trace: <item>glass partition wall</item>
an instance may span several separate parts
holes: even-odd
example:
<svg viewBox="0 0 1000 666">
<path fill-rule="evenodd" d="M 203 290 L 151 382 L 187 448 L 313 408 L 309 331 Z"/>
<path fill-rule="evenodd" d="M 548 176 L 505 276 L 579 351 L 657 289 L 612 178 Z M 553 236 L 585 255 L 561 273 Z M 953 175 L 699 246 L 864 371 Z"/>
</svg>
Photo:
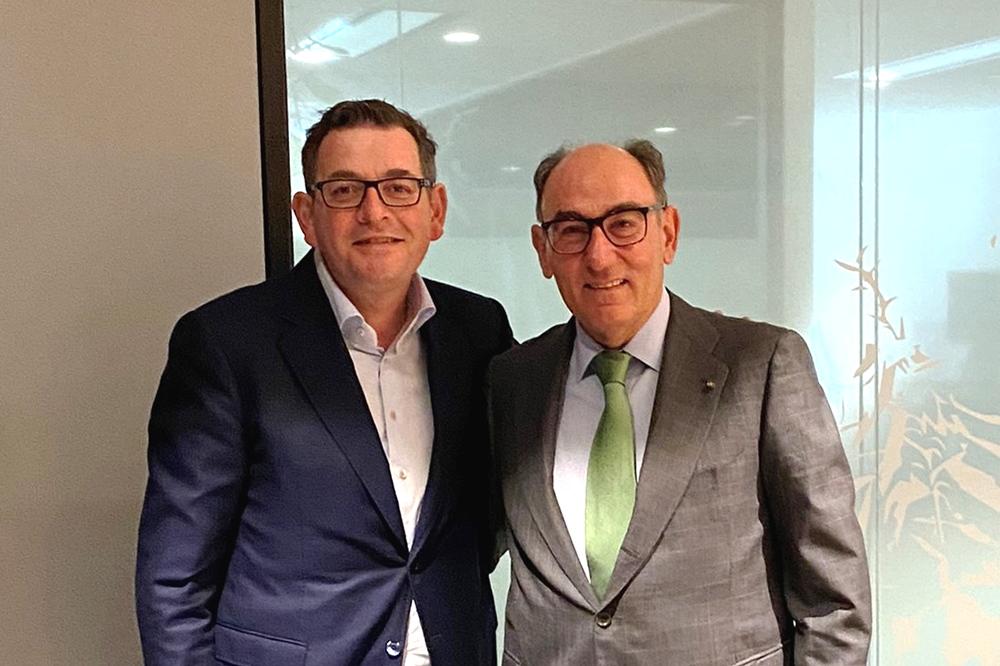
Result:
<svg viewBox="0 0 1000 666">
<path fill-rule="evenodd" d="M 1000 100 L 1000 4 L 993 0 L 857 0 L 619 1 L 473 4 L 436 0 L 417 4 L 284 0 L 293 189 L 303 188 L 297 160 L 305 133 L 321 110 L 342 99 L 379 96 L 423 119 L 439 144 L 439 179 L 448 186 L 450 203 L 444 238 L 432 245 L 421 273 L 497 297 L 505 304 L 519 339 L 531 337 L 568 317 L 553 282 L 542 279 L 530 242 L 534 203 L 531 175 L 541 156 L 564 143 L 648 137 L 666 156 L 668 196 L 683 218 L 677 261 L 667 269 L 666 285 L 693 304 L 796 328 L 808 339 L 856 476 L 858 514 L 867 537 L 875 602 L 875 629 L 870 663 L 962 666 L 1000 664 Z M 501 618 L 508 574 L 503 564 L 494 579 Z M 295 228 L 296 259 L 307 250 Z"/>
</svg>

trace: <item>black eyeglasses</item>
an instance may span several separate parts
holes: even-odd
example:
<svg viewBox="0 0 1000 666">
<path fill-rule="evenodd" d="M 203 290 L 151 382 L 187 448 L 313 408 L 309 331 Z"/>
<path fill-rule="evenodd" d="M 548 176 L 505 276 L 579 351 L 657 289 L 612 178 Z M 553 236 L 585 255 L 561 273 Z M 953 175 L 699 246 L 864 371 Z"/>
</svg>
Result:
<svg viewBox="0 0 1000 666">
<path fill-rule="evenodd" d="M 666 205 L 660 204 L 647 207 L 641 207 L 617 210 L 599 218 L 586 218 L 571 216 L 561 217 L 541 223 L 541 227 L 552 250 L 559 254 L 577 254 L 583 252 L 589 244 L 594 227 L 599 227 L 609 242 L 618 247 L 623 247 L 639 243 L 645 238 L 648 224 L 647 214 L 651 211 L 663 210 Z"/>
<path fill-rule="evenodd" d="M 338 209 L 356 208 L 363 200 L 368 188 L 375 188 L 382 203 L 391 207 L 405 207 L 414 205 L 419 202 L 423 188 L 429 187 L 434 183 L 427 179 L 415 177 L 393 177 L 375 180 L 349 179 L 332 179 L 315 183 L 311 188 L 315 191 L 319 191 L 325 204 L 329 207 Z"/>
</svg>

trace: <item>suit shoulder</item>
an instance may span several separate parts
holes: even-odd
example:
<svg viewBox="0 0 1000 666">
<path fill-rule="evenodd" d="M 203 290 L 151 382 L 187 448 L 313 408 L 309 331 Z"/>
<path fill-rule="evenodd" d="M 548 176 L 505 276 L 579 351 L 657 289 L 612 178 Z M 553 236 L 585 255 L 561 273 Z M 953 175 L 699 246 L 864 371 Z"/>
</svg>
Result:
<svg viewBox="0 0 1000 666">
<path fill-rule="evenodd" d="M 437 330 L 447 329 L 478 355 L 485 359 L 490 359 L 509 348 L 513 342 L 513 334 L 506 312 L 501 304 L 495 299 L 454 286 L 431 280 L 423 279 L 435 304 L 436 312 L 434 318 Z"/>
<path fill-rule="evenodd" d="M 497 372 L 504 372 L 511 369 L 536 366 L 541 361 L 550 358 L 559 352 L 560 347 L 565 344 L 566 327 L 570 325 L 564 323 L 552 327 L 541 334 L 509 349 L 495 359 L 493 364 Z"/>
<path fill-rule="evenodd" d="M 179 319 L 174 329 L 175 334 L 183 338 L 193 335 L 198 339 L 211 339 L 226 347 L 239 347 L 275 330 L 278 320 L 276 314 L 278 304 L 283 300 L 283 290 L 288 276 L 282 276 L 239 288 L 216 297 L 186 313 Z"/>
<path fill-rule="evenodd" d="M 181 319 L 196 319 L 208 322 L 223 320 L 231 322 L 252 318 L 255 313 L 274 303 L 274 283 L 278 280 L 269 280 L 251 285 L 244 286 L 218 296 L 204 303 L 185 314 Z"/>
<path fill-rule="evenodd" d="M 456 308 L 466 308 L 490 310 L 495 310 L 502 307 L 498 301 L 490 297 L 456 286 L 430 279 L 424 278 L 424 281 L 436 304 Z"/>
<path fill-rule="evenodd" d="M 699 314 L 709 320 L 716 329 L 724 336 L 729 335 L 750 336 L 763 339 L 775 339 L 791 329 L 786 328 L 767 322 L 753 320 L 746 317 L 736 317 L 717 312 L 713 312 L 691 306 Z"/>
<path fill-rule="evenodd" d="M 693 307 L 694 311 L 714 328 L 719 333 L 719 340 L 715 351 L 716 355 L 725 360 L 742 363 L 766 362 L 773 357 L 778 346 L 782 344 L 805 347 L 805 343 L 796 331 L 770 323 L 730 316 Z"/>
<path fill-rule="evenodd" d="M 474 330 L 483 326 L 503 326 L 509 330 L 508 318 L 505 309 L 496 299 L 448 284 L 424 278 L 424 281 L 439 312 L 450 320 L 453 324 L 463 326 Z"/>
</svg>

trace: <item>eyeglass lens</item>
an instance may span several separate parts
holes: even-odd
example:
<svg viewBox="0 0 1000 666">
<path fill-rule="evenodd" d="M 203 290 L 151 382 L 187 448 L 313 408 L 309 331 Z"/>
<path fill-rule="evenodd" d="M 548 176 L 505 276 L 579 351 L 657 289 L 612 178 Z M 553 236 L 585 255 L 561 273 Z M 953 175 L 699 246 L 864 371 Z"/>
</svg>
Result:
<svg viewBox="0 0 1000 666">
<path fill-rule="evenodd" d="M 610 215 L 602 220 L 600 225 L 605 235 L 612 244 L 619 246 L 629 245 L 640 241 L 645 233 L 646 219 L 644 213 L 638 210 L 630 210 Z M 589 242 L 592 226 L 588 222 L 576 220 L 562 220 L 549 225 L 547 229 L 548 236 L 554 250 L 563 253 L 574 253 L 582 251 Z"/>
<path fill-rule="evenodd" d="M 323 184 L 321 188 L 323 197 L 327 204 L 333 207 L 342 207 L 347 208 L 354 207 L 361 203 L 368 187 L 375 187 L 383 203 L 390 206 L 406 206 L 415 204 L 419 199 L 421 191 L 420 179 L 415 178 L 393 178 L 375 182 L 345 179 L 329 181 Z"/>
</svg>

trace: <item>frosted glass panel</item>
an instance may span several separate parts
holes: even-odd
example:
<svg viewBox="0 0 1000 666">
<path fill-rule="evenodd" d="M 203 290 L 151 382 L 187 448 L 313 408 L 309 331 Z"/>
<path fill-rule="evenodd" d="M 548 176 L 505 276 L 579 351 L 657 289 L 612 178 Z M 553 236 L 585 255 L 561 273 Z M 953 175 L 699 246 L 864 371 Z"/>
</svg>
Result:
<svg viewBox="0 0 1000 666">
<path fill-rule="evenodd" d="M 497 297 L 505 304 L 518 338 L 531 337 L 568 316 L 553 282 L 542 279 L 529 241 L 535 201 L 530 177 L 541 156 L 563 143 L 647 137 L 666 155 L 668 196 L 682 217 L 678 258 L 667 272 L 666 285 L 696 305 L 797 328 L 809 341 L 856 476 L 859 515 L 867 535 L 876 605 L 871 663 L 958 666 L 1000 664 L 1000 202 L 1000 3 L 990 0 L 943 3 L 936 0 L 744 0 L 729 3 L 649 1 L 460 3 L 446 0 L 418 5 L 285 0 L 290 130 L 294 187 L 302 188 L 297 166 L 304 133 L 323 109 L 345 98 L 380 97 L 399 105 L 424 121 L 439 144 L 439 178 L 449 189 L 450 205 L 444 238 L 432 245 L 422 273 Z M 501 613 L 507 572 L 499 571 L 494 580 Z M 476 41 L 449 42 L 444 35 L 459 31 L 476 33 Z M 296 229 L 296 257 L 307 250 Z"/>
<path fill-rule="evenodd" d="M 828 306 L 814 316 L 827 348 L 857 343 L 858 355 L 850 376 L 829 377 L 841 390 L 845 446 L 856 456 L 859 516 L 866 527 L 877 601 L 873 664 L 1000 664 L 1000 303 L 1000 253 L 996 242 L 1000 218 L 1000 5 L 992 0 L 943 4 L 926 0 L 881 0 L 844 12 L 844 2 L 824 1 L 816 4 L 815 239 L 817 289 Z"/>
</svg>

